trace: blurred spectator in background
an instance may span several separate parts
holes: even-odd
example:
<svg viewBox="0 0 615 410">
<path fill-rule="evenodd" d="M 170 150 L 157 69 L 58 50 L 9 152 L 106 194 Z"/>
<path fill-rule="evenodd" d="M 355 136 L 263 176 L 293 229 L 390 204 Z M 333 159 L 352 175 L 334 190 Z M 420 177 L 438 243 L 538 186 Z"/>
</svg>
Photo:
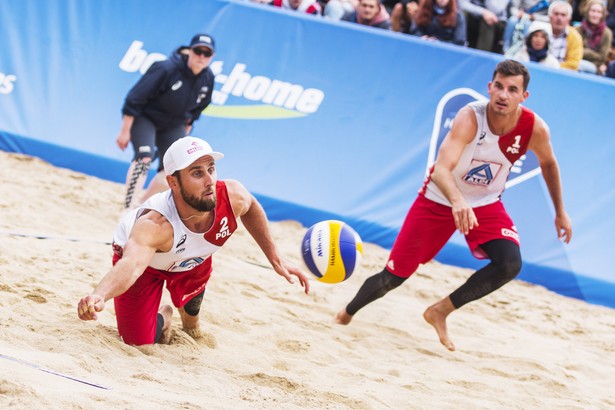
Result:
<svg viewBox="0 0 615 410">
<path fill-rule="evenodd" d="M 511 0 L 509 12 L 510 16 L 507 21 L 503 37 L 503 50 L 507 56 L 512 56 L 522 47 L 528 34 L 528 29 L 533 21 L 541 21 L 547 23 L 549 22 L 548 14 L 549 0 Z"/>
<path fill-rule="evenodd" d="M 329 18 L 333 20 L 341 20 L 344 16 L 352 13 L 356 8 L 358 4 L 358 0 L 328 0 L 325 5 L 323 13 L 325 17 Z"/>
<path fill-rule="evenodd" d="M 570 24 L 572 13 L 572 7 L 567 1 L 561 0 L 556 0 L 551 3 L 548 11 L 551 27 L 552 36 L 549 51 L 560 63 L 561 68 L 573 70 L 578 70 L 583 54 L 583 42 L 581 36 Z"/>
<path fill-rule="evenodd" d="M 606 24 L 614 34 L 615 32 L 615 0 L 609 0 L 607 7 L 607 13 Z M 610 53 L 609 53 L 608 61 L 615 60 L 615 34 L 612 40 Z"/>
<path fill-rule="evenodd" d="M 411 24 L 418 9 L 418 0 L 404 0 L 397 3 L 393 8 L 391 12 L 391 30 L 393 31 L 407 33 L 409 32 Z"/>
<path fill-rule="evenodd" d="M 513 56 L 513 59 L 523 63 L 534 62 L 553 68 L 559 68 L 560 66 L 559 62 L 553 55 L 549 54 L 549 39 L 550 35 L 544 26 L 535 22 L 529 27 L 524 46 Z"/>
<path fill-rule="evenodd" d="M 389 30 L 391 27 L 391 22 L 390 17 L 384 6 L 383 7 L 380 0 L 359 0 L 358 5 L 354 11 L 344 16 L 342 20 L 351 22 L 367 26 L 380 28 Z"/>
<path fill-rule="evenodd" d="M 388 13 L 391 14 L 393 9 L 396 5 L 400 3 L 406 2 L 409 0 L 381 0 L 381 3 Z"/>
<path fill-rule="evenodd" d="M 583 40 L 583 58 L 580 63 L 578 71 L 590 73 L 597 73 L 601 75 L 605 74 L 607 66 L 606 65 L 611 46 L 613 35 L 610 29 L 607 27 L 605 22 L 607 10 L 602 0 L 590 0 L 584 17 L 581 24 L 575 28 L 580 34 Z"/>
<path fill-rule="evenodd" d="M 409 33 L 430 40 L 437 40 L 462 45 L 466 45 L 466 26 L 464 16 L 457 8 L 456 0 L 421 0 L 410 28 Z"/>
<path fill-rule="evenodd" d="M 587 4 L 588 0 L 567 0 L 571 5 L 572 9 L 571 20 L 571 26 L 577 26 L 582 20 L 587 8 Z"/>
<path fill-rule="evenodd" d="M 273 6 L 289 10 L 295 11 L 302 12 L 314 15 L 322 15 L 322 9 L 320 3 L 316 0 L 273 0 L 269 2 Z M 258 0 L 256 1 L 263 2 Z"/>
<path fill-rule="evenodd" d="M 567 0 L 571 5 L 572 9 L 571 18 L 571 25 L 575 26 L 574 25 L 574 22 L 579 23 L 582 19 L 581 5 L 584 0 Z"/>
<path fill-rule="evenodd" d="M 590 0 L 566 0 L 571 4 L 573 10 L 572 12 L 571 24 L 574 28 L 579 25 L 587 12 L 589 5 Z M 603 3 L 607 10 L 611 10 L 613 6 L 613 0 L 604 0 Z"/>
<path fill-rule="evenodd" d="M 462 10 L 464 13 L 467 26 L 467 38 L 469 46 L 477 49 L 499 53 L 503 53 L 503 34 L 508 16 L 508 8 L 511 0 L 459 0 Z"/>
</svg>

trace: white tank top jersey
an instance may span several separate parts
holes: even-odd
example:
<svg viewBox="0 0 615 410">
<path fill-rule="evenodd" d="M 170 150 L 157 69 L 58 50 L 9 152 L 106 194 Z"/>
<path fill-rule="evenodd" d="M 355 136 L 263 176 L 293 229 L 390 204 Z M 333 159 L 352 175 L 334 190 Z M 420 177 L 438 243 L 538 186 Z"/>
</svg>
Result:
<svg viewBox="0 0 615 410">
<path fill-rule="evenodd" d="M 517 123 L 511 132 L 501 136 L 493 134 L 489 128 L 487 121 L 487 107 L 488 101 L 478 101 L 469 104 L 476 116 L 478 126 L 476 134 L 472 142 L 467 145 L 463 151 L 458 163 L 453 171 L 455 181 L 467 203 L 473 208 L 490 204 L 499 200 L 503 192 L 512 166 L 518 159 L 526 153 L 533 130 L 535 118 L 534 113 L 522 106 L 522 113 Z M 428 176 L 420 191 L 426 198 L 443 205 L 451 206 L 451 204 L 441 191 L 431 179 L 431 175 L 434 169 L 433 165 Z"/>
<path fill-rule="evenodd" d="M 156 269 L 169 272 L 178 272 L 187 271 L 201 264 L 221 247 L 237 228 L 237 222 L 234 216 L 225 185 L 222 181 L 218 181 L 216 188 L 217 199 L 214 222 L 210 230 L 205 233 L 194 233 L 185 226 L 178 214 L 170 190 L 154 195 L 138 208 L 126 214 L 117 226 L 114 235 L 114 252 L 120 256 L 136 220 L 146 210 L 155 210 L 166 218 L 173 227 L 174 241 L 172 249 L 168 252 L 156 252 L 148 265 Z"/>
</svg>

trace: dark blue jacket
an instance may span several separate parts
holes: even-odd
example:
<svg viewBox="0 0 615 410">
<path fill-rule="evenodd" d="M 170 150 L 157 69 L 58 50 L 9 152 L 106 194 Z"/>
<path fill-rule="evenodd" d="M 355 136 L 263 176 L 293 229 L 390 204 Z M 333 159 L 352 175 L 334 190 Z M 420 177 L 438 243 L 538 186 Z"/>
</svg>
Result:
<svg viewBox="0 0 615 410">
<path fill-rule="evenodd" d="M 187 55 L 181 54 L 182 49 L 187 51 L 187 47 L 180 47 L 174 51 L 168 60 L 155 62 L 127 94 L 122 111 L 123 115 L 129 115 L 134 117 L 145 116 L 152 120 L 157 127 L 166 128 L 183 124 L 191 124 L 199 118 L 201 113 L 210 104 L 214 85 L 214 75 L 209 66 L 196 76 L 187 66 Z"/>
</svg>

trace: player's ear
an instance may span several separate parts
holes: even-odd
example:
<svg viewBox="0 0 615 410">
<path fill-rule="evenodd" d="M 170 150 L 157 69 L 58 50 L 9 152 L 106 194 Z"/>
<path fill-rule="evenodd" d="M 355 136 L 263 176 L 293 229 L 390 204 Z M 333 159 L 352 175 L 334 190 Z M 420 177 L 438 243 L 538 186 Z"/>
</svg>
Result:
<svg viewBox="0 0 615 410">
<path fill-rule="evenodd" d="M 172 175 L 167 175 L 166 178 L 167 184 L 168 184 L 170 188 L 175 188 L 178 186 L 177 179 L 177 178 Z"/>
</svg>

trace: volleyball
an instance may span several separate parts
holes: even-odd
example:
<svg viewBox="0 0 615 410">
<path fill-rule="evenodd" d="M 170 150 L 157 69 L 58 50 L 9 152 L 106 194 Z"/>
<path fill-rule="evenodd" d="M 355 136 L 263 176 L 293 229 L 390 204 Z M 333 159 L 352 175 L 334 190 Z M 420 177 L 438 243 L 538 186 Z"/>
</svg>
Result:
<svg viewBox="0 0 615 410">
<path fill-rule="evenodd" d="M 339 283 L 349 278 L 361 262 L 363 251 L 362 241 L 359 235 L 348 225 L 342 221 L 332 220 L 327 220 L 316 223 L 307 230 L 302 242 L 302 254 L 305 264 L 317 280 L 330 284 Z"/>
</svg>

